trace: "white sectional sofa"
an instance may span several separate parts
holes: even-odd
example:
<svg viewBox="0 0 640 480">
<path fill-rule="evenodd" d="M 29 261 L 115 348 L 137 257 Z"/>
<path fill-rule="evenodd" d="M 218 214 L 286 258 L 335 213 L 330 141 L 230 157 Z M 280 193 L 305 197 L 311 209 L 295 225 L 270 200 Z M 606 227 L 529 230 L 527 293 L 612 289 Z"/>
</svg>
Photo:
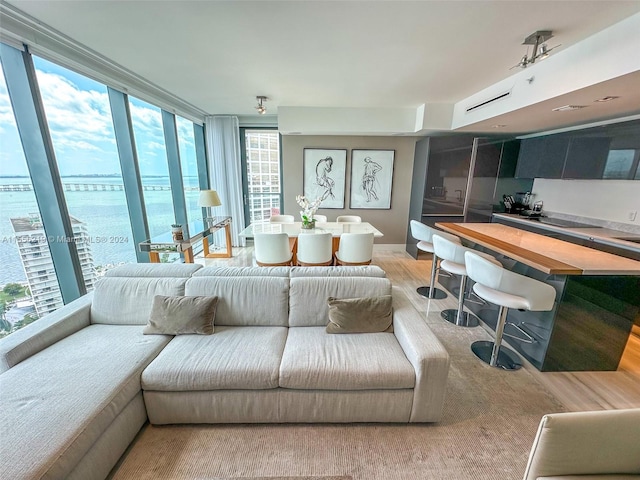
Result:
<svg viewBox="0 0 640 480">
<path fill-rule="evenodd" d="M 275 422 L 437 422 L 441 417 L 450 357 L 402 292 L 394 288 L 378 267 L 349 267 L 201 268 L 197 265 L 159 265 L 126 265 L 109 271 L 93 292 L 0 341 L 0 478 L 25 479 L 48 478 L 104 479 L 148 418 L 154 424 L 182 423 Z M 219 296 L 213 335 L 142 335 L 155 295 Z M 327 335 L 327 296 L 346 298 L 390 294 L 394 295 L 393 333 Z"/>
</svg>

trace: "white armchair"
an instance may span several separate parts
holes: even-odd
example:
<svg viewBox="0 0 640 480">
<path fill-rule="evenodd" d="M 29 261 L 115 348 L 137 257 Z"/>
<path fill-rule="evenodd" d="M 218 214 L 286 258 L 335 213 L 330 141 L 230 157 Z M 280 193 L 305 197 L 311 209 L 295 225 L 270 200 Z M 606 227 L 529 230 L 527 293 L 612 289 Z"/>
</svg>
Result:
<svg viewBox="0 0 640 480">
<path fill-rule="evenodd" d="M 633 409 L 562 413 L 545 415 L 542 419 L 533 443 L 523 480 L 623 480 L 640 479 L 640 408 Z"/>
</svg>

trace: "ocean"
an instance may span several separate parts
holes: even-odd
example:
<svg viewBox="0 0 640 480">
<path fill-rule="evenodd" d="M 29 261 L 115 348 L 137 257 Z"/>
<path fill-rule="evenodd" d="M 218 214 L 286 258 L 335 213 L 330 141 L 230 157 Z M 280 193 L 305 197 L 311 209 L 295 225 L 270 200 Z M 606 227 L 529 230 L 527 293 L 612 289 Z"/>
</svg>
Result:
<svg viewBox="0 0 640 480">
<path fill-rule="evenodd" d="M 81 177 L 62 177 L 63 184 L 99 185 L 98 190 L 81 191 L 65 190 L 65 197 L 70 215 L 85 223 L 92 242 L 92 253 L 95 266 L 106 266 L 126 262 L 136 262 L 135 254 L 137 247 L 133 242 L 124 190 L 100 190 L 101 185 L 123 185 L 120 177 L 83 176 Z M 0 191 L 0 257 L 2 261 L 0 272 L 0 288 L 7 283 L 26 281 L 10 218 L 27 216 L 38 211 L 34 191 Z M 144 190 L 144 196 L 150 233 L 153 236 L 169 231 L 174 219 L 171 192 L 167 190 Z M 185 192 L 190 218 L 196 218 L 202 213 L 197 203 L 199 193 L 197 177 L 188 177 L 183 177 L 185 187 L 191 187 Z M 169 187 L 169 178 L 157 176 L 147 177 L 142 176 L 143 186 Z M 0 177 L 0 185 L 30 184 L 30 179 L 22 178 Z"/>
</svg>

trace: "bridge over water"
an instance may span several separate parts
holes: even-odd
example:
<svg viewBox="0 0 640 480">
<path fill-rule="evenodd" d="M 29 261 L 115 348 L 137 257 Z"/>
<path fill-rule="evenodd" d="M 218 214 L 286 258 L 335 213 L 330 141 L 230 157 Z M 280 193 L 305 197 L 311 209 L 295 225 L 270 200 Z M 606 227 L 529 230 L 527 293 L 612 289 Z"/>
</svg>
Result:
<svg viewBox="0 0 640 480">
<path fill-rule="evenodd" d="M 65 191 L 123 191 L 125 187 L 121 184 L 71 183 L 63 183 L 63 187 Z M 30 183 L 28 184 L 18 184 L 0 185 L 0 192 L 21 191 L 31 191 L 34 189 Z M 171 187 L 167 185 L 143 185 L 142 188 L 146 191 L 170 191 Z M 199 187 L 184 187 L 185 191 L 198 191 Z"/>
</svg>

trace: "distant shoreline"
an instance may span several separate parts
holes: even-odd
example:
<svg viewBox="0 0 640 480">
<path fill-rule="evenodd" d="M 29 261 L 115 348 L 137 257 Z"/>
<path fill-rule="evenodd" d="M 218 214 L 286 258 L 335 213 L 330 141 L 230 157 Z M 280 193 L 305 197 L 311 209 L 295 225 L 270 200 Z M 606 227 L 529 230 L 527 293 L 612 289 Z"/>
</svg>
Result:
<svg viewBox="0 0 640 480">
<path fill-rule="evenodd" d="M 61 175 L 60 178 L 122 178 L 122 176 L 117 174 L 76 174 L 72 175 Z M 0 175 L 0 178 L 11 178 L 30 179 L 30 175 Z M 169 176 L 165 175 L 141 175 L 141 177 L 150 178 L 165 178 Z"/>
</svg>

